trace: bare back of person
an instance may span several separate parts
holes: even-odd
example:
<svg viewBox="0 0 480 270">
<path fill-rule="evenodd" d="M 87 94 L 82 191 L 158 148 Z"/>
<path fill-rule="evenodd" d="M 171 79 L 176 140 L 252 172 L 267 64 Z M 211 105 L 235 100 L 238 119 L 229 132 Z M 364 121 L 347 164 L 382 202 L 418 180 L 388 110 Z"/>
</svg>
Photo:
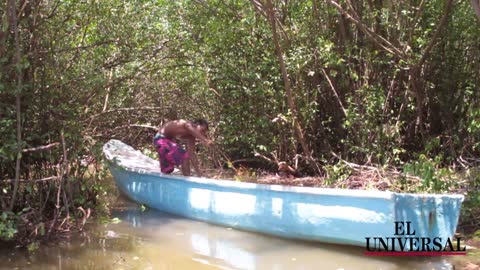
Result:
<svg viewBox="0 0 480 270">
<path fill-rule="evenodd" d="M 160 129 L 160 133 L 162 134 L 166 137 L 170 139 L 196 140 L 190 129 L 186 126 L 192 124 L 188 121 L 181 119 L 183 120 L 179 120 L 171 121 L 167 123 Z"/>
</svg>

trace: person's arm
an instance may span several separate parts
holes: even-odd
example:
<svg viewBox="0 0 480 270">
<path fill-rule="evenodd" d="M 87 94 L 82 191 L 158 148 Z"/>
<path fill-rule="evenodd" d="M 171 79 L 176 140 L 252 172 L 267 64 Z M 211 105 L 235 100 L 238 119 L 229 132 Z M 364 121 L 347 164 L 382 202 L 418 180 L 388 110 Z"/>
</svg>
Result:
<svg viewBox="0 0 480 270">
<path fill-rule="evenodd" d="M 208 146 L 212 144 L 212 141 L 207 138 L 196 129 L 192 124 L 188 122 L 188 123 L 185 124 L 185 126 L 189 132 L 193 136 L 201 141 L 203 144 Z"/>
<path fill-rule="evenodd" d="M 195 142 L 192 138 L 192 140 L 188 140 L 187 145 L 187 150 L 190 157 L 190 160 L 198 176 L 198 177 L 202 177 L 203 175 L 199 167 L 198 161 L 197 157 L 195 153 Z"/>
</svg>

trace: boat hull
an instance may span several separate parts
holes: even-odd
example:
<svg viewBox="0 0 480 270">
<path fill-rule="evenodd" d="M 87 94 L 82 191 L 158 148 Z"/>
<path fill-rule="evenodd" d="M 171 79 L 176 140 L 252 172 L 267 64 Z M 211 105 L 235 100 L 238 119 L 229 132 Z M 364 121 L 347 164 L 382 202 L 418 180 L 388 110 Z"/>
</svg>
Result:
<svg viewBox="0 0 480 270">
<path fill-rule="evenodd" d="M 445 239 L 453 236 L 456 228 L 463 196 L 459 195 L 400 194 L 389 192 L 315 188 L 268 185 L 190 177 L 165 175 L 149 169 L 130 166 L 118 156 L 110 159 L 110 170 L 120 190 L 134 201 L 162 211 L 189 218 L 240 229 L 297 239 L 361 246 L 365 247 L 367 238 L 385 238 L 408 237 L 433 238 L 438 237 Z M 154 164 L 159 165 L 156 161 L 150 160 L 150 165 Z M 399 235 L 399 233 L 410 233 L 410 235 Z M 405 231 L 406 225 L 411 230 Z M 113 154 L 107 154 L 107 158 Z M 143 157 L 144 161 L 149 158 Z"/>
</svg>

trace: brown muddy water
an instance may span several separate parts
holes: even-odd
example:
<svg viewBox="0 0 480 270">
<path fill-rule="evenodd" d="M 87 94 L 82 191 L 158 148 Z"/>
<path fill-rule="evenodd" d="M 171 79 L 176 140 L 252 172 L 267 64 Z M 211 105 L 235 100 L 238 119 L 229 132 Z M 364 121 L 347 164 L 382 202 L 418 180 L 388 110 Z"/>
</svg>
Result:
<svg viewBox="0 0 480 270">
<path fill-rule="evenodd" d="M 214 269 L 283 270 L 307 270 L 311 269 L 354 270 L 410 270 L 455 269 L 448 257 L 438 258 L 401 258 L 369 257 L 363 256 L 364 248 L 314 243 L 282 239 L 213 225 L 202 222 L 185 219 L 152 210 L 142 211 L 136 204 L 121 202 L 122 206 L 113 212 L 113 218 L 118 218 L 122 222 L 92 226 L 86 235 L 41 247 L 33 254 L 17 249 L 0 249 L 0 269 L 114 269 L 118 270 L 125 269 L 193 270 Z"/>
</svg>

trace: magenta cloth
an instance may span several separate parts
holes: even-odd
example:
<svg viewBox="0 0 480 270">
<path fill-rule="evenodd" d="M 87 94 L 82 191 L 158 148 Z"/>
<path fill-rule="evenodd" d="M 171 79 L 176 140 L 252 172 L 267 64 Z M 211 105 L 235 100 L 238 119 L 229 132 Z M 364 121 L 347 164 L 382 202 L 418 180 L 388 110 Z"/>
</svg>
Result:
<svg viewBox="0 0 480 270">
<path fill-rule="evenodd" d="M 165 137 L 163 134 L 159 134 L 157 133 L 154 138 L 153 143 L 159 155 L 160 167 L 162 173 L 169 174 L 173 172 L 175 166 L 182 164 L 184 160 L 189 158 L 188 152 L 174 141 Z"/>
</svg>

